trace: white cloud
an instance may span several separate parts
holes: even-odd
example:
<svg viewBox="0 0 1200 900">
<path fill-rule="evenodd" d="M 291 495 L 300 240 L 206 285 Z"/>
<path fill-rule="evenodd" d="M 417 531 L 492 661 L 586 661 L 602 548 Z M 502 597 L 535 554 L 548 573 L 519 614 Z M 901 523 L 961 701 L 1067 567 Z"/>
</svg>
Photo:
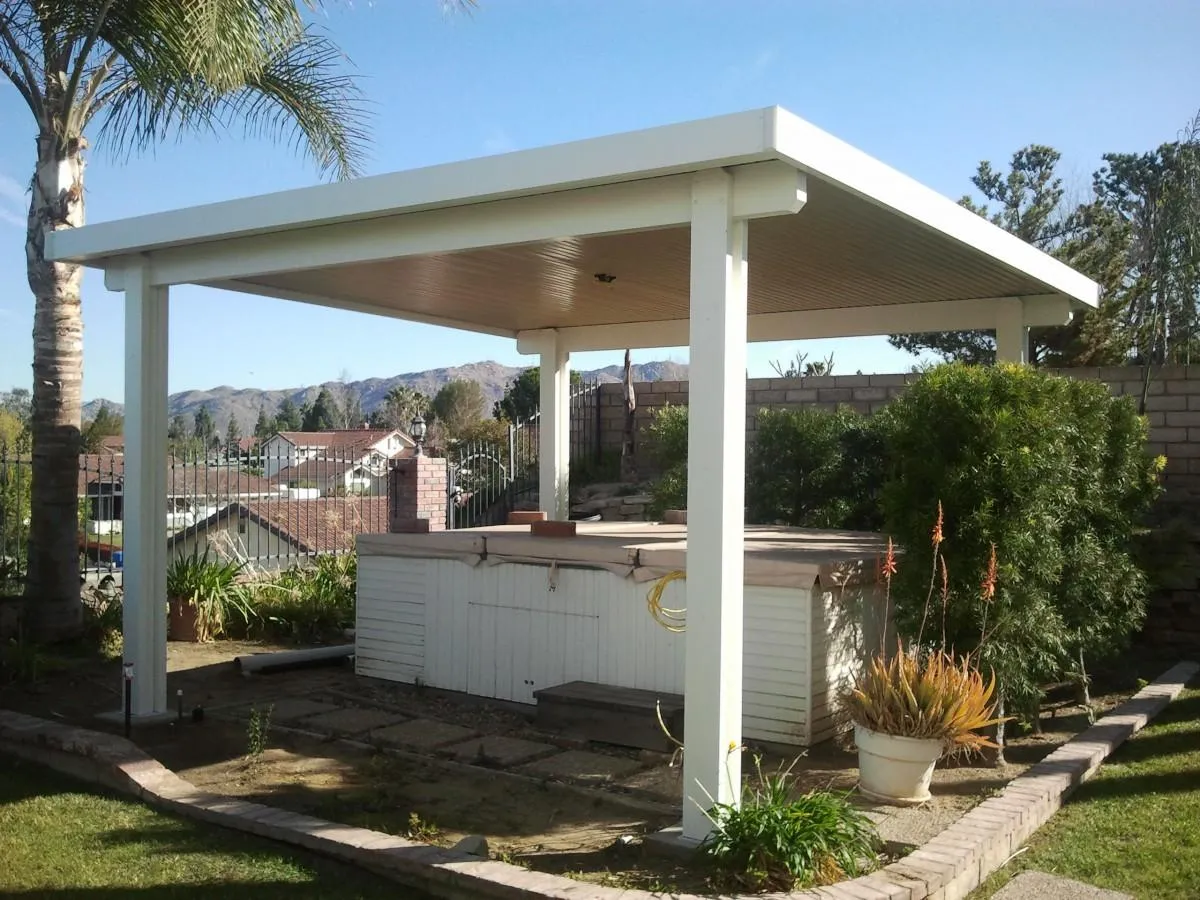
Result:
<svg viewBox="0 0 1200 900">
<path fill-rule="evenodd" d="M 0 172 L 0 222 L 24 228 L 27 222 L 25 210 L 28 203 L 25 189 L 14 179 Z"/>
</svg>

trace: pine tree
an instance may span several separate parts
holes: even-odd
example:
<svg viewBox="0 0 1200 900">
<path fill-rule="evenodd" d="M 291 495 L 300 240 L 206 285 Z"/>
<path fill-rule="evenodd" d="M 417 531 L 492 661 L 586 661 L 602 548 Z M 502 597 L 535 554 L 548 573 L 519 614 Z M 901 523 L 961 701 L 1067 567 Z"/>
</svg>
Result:
<svg viewBox="0 0 1200 900">
<path fill-rule="evenodd" d="M 266 440 L 276 429 L 273 421 L 267 414 L 265 406 L 261 406 L 259 411 L 254 428 L 254 436 L 260 441 Z"/>
<path fill-rule="evenodd" d="M 302 430 L 302 413 L 291 398 L 285 398 L 280 405 L 275 418 L 273 430 L 282 432 Z"/>
<path fill-rule="evenodd" d="M 299 429 L 306 432 L 315 432 L 335 430 L 337 421 L 336 402 L 328 390 L 323 387 L 313 404 L 306 408 L 303 419 Z"/>
</svg>

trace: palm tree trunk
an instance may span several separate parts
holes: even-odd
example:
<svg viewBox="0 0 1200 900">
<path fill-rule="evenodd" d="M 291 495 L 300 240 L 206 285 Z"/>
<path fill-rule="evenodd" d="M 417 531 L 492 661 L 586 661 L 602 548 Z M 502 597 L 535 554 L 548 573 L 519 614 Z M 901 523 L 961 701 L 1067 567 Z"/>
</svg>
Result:
<svg viewBox="0 0 1200 900">
<path fill-rule="evenodd" d="M 78 538 L 78 482 L 81 415 L 82 352 L 81 266 L 45 261 L 44 232 L 82 226 L 84 220 L 82 139 L 65 140 L 47 131 L 39 137 L 37 167 L 33 183 L 26 244 L 28 281 L 35 298 L 32 410 L 32 494 L 28 570 L 25 594 L 30 635 L 36 640 L 58 640 L 78 632 L 81 620 Z"/>
</svg>

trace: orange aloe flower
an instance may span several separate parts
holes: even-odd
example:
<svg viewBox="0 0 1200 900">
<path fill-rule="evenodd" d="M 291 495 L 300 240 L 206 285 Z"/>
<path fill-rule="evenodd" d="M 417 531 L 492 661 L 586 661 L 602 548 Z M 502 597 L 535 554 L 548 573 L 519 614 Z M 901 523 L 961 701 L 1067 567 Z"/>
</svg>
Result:
<svg viewBox="0 0 1200 900">
<path fill-rule="evenodd" d="M 889 582 L 896 573 L 897 569 L 893 541 L 889 536 L 886 554 L 881 568 L 881 572 L 884 578 Z"/>
<path fill-rule="evenodd" d="M 932 544 L 935 551 L 944 540 L 943 529 L 943 508 L 940 499 L 938 502 L 936 522 L 932 532 Z"/>
<path fill-rule="evenodd" d="M 995 544 L 993 542 L 991 549 L 987 571 L 981 586 L 982 598 L 985 602 L 990 602 L 994 599 L 997 581 L 997 561 Z"/>
</svg>

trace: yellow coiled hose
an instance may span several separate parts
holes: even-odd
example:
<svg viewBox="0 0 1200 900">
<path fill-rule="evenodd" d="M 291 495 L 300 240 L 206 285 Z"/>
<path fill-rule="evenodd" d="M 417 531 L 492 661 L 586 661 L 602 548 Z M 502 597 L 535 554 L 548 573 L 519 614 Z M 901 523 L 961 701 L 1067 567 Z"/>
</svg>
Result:
<svg viewBox="0 0 1200 900">
<path fill-rule="evenodd" d="M 685 572 L 681 570 L 675 570 L 656 580 L 647 595 L 647 606 L 650 613 L 657 623 L 669 631 L 679 633 L 685 631 L 686 609 L 682 608 L 676 609 L 664 608 L 661 603 L 663 592 L 672 581 L 685 579 Z"/>
</svg>

